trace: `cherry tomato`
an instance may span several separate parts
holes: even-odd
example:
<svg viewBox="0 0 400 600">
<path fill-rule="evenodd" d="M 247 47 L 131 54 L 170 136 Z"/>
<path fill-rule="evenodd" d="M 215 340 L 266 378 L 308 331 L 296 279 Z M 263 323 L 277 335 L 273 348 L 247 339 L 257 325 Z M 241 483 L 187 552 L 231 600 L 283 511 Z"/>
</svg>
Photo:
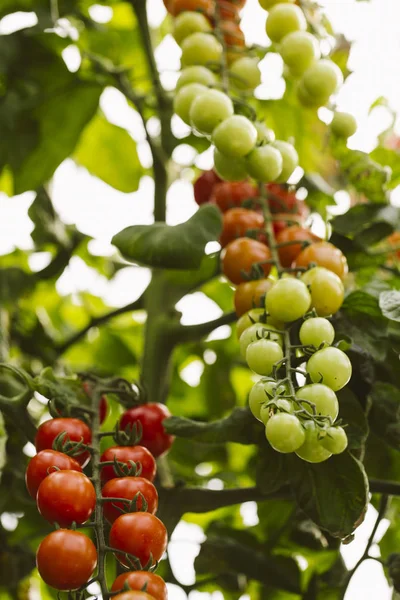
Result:
<svg viewBox="0 0 400 600">
<path fill-rule="evenodd" d="M 106 397 L 102 396 L 100 400 L 99 408 L 100 420 L 100 424 L 101 424 L 105 421 L 107 414 L 108 410 L 108 406 Z M 84 390 L 89 397 L 91 397 L 92 388 L 91 384 L 87 381 L 82 384 L 84 385 L 83 386 Z"/>
<path fill-rule="evenodd" d="M 301 216 L 297 214 L 285 213 L 274 213 L 273 227 L 274 233 L 276 237 L 284 230 L 296 224 L 301 227 L 303 220 Z"/>
<path fill-rule="evenodd" d="M 81 587 L 88 581 L 96 567 L 97 561 L 97 553 L 96 548 L 92 541 L 85 535 L 77 531 L 60 529 L 51 533 L 45 537 L 39 546 L 36 557 L 37 568 L 41 577 L 46 584 L 58 590 L 75 590 Z"/>
<path fill-rule="evenodd" d="M 287 186 L 275 183 L 270 183 L 265 186 L 268 194 L 268 199 L 271 212 L 276 213 L 299 213 L 299 201 L 297 200 L 296 193 L 288 190 Z"/>
<path fill-rule="evenodd" d="M 63 453 L 49 449 L 41 451 L 30 460 L 27 468 L 25 478 L 27 489 L 32 498 L 36 499 L 38 489 L 41 483 L 52 471 L 58 470 L 72 470 L 80 472 L 82 471 L 80 464 L 73 458 Z"/>
<path fill-rule="evenodd" d="M 156 517 L 150 513 L 140 512 L 130 513 L 119 516 L 113 524 L 110 531 L 109 538 L 111 546 L 116 549 L 133 555 L 138 558 L 143 568 L 148 562 L 151 557 L 153 562 L 159 561 L 166 549 L 167 545 L 167 532 L 163 523 Z M 123 565 L 130 566 L 126 556 L 118 554 L 117 557 Z"/>
<path fill-rule="evenodd" d="M 239 317 L 253 308 L 260 308 L 265 306 L 265 296 L 275 282 L 271 279 L 261 279 L 257 280 L 244 282 L 238 285 L 235 292 L 234 299 L 234 303 L 237 316 Z"/>
<path fill-rule="evenodd" d="M 204 172 L 198 177 L 193 186 L 194 190 L 194 197 L 196 202 L 199 206 L 210 201 L 211 196 L 215 185 L 222 181 L 218 176 L 213 170 L 209 170 Z"/>
<path fill-rule="evenodd" d="M 156 473 L 156 463 L 154 457 L 148 449 L 142 446 L 139 445 L 135 446 L 116 446 L 108 448 L 101 456 L 101 462 L 105 462 L 112 461 L 116 458 L 118 462 L 124 463 L 128 469 L 131 465 L 128 463 L 131 461 L 137 465 L 141 465 L 142 469 L 140 473 L 140 476 L 150 481 L 154 480 Z M 104 483 L 117 477 L 117 474 L 112 465 L 107 465 L 102 467 L 101 472 L 101 480 Z"/>
<path fill-rule="evenodd" d="M 224 247 L 233 240 L 239 237 L 244 237 L 249 230 L 257 230 L 263 228 L 264 224 L 264 219 L 262 215 L 255 211 L 242 208 L 232 208 L 225 212 L 223 216 L 223 229 L 220 238 L 220 243 L 222 247 Z"/>
<path fill-rule="evenodd" d="M 122 416 L 120 422 L 120 429 L 125 430 L 128 426 L 132 426 L 136 423 L 140 423 L 142 427 L 142 437 L 140 443 L 152 453 L 155 458 L 165 453 L 171 447 L 174 437 L 166 433 L 162 423 L 163 420 L 171 416 L 169 411 L 165 405 L 157 403 L 149 403 L 127 410 Z"/>
<path fill-rule="evenodd" d="M 40 514 L 47 520 L 52 523 L 57 523 L 62 527 L 68 527 L 74 522 L 81 524 L 85 523 L 91 515 L 95 507 L 96 501 L 96 493 L 93 485 L 87 476 L 82 473 L 71 470 L 55 471 L 44 479 L 40 485 L 37 494 L 37 504 Z"/>
<path fill-rule="evenodd" d="M 152 596 L 146 592 L 140 591 L 128 591 L 117 595 L 113 597 L 117 600 L 155 600 L 153 596 Z"/>
<path fill-rule="evenodd" d="M 155 573 L 151 573 L 147 571 L 134 571 L 121 574 L 115 580 L 111 587 L 111 591 L 114 592 L 124 589 L 123 588 L 126 583 L 132 590 L 142 590 L 146 584 L 146 591 L 156 600 L 168 600 L 168 594 L 166 585 L 163 579 Z"/>
<path fill-rule="evenodd" d="M 225 181 L 215 185 L 210 201 L 216 204 L 222 212 L 226 212 L 228 209 L 241 206 L 244 201 L 248 199 L 257 198 L 259 194 L 256 186 L 248 181 Z"/>
<path fill-rule="evenodd" d="M 46 449 L 52 449 L 55 438 L 62 432 L 67 432 L 66 441 L 78 442 L 83 441 L 84 444 L 89 445 L 92 438 L 90 428 L 81 420 L 74 418 L 55 418 L 42 423 L 37 430 L 35 441 L 35 445 L 37 452 Z M 90 453 L 87 451 L 83 451 L 73 457 L 83 466 L 87 464 L 90 458 Z"/>
<path fill-rule="evenodd" d="M 297 257 L 293 263 L 293 267 L 308 267 L 310 263 L 314 263 L 318 266 L 324 267 L 329 270 L 335 273 L 342 279 L 348 274 L 348 266 L 346 258 L 342 252 L 332 244 L 328 242 L 322 241 L 317 243 L 312 244 L 303 250 Z"/>
<path fill-rule="evenodd" d="M 157 491 L 153 484 L 145 478 L 139 477 L 122 477 L 109 480 L 102 489 L 102 494 L 103 498 L 125 498 L 132 501 L 138 493 L 136 508 L 137 512 L 143 510 L 143 496 L 148 506 L 146 512 L 153 514 L 157 511 L 158 505 L 158 496 Z M 112 524 L 122 513 L 120 509 L 128 513 L 130 509 L 128 502 L 105 502 L 103 506 L 103 512 L 106 519 Z"/>
<path fill-rule="evenodd" d="M 278 250 L 280 261 L 283 267 L 290 267 L 293 262 L 301 252 L 303 248 L 301 243 L 297 244 L 290 244 L 288 243 L 297 241 L 302 242 L 319 242 L 320 238 L 314 234 L 308 229 L 295 225 L 294 225 L 285 229 L 278 234 L 276 238 L 276 244 L 289 244 L 278 248 Z"/>
<path fill-rule="evenodd" d="M 238 22 L 240 19 L 239 11 L 240 9 L 239 3 L 234 2 L 234 3 L 230 0 L 217 0 L 219 7 L 219 15 L 221 20 L 228 20 Z"/>
<path fill-rule="evenodd" d="M 252 239 L 243 237 L 230 242 L 226 247 L 222 259 L 222 269 L 224 274 L 232 283 L 239 284 L 247 280 L 243 276 L 242 271 L 249 274 L 254 263 L 260 263 L 260 266 L 265 275 L 268 276 L 271 270 L 271 264 L 267 262 L 271 259 L 271 253 L 268 247 L 260 242 Z"/>
<path fill-rule="evenodd" d="M 169 4 L 169 12 L 174 16 L 176 16 L 182 12 L 187 11 L 198 11 L 203 13 L 208 16 L 212 16 L 214 11 L 213 4 L 213 0 L 172 0 Z"/>
<path fill-rule="evenodd" d="M 221 30 L 224 37 L 224 40 L 227 47 L 244 47 L 245 43 L 245 40 L 243 32 L 238 23 L 231 20 L 221 21 Z"/>
</svg>

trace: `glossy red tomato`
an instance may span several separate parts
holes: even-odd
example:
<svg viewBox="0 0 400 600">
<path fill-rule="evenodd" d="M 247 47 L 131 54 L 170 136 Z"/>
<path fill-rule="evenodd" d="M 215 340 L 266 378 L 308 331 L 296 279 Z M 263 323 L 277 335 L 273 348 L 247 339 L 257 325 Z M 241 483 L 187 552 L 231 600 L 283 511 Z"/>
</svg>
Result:
<svg viewBox="0 0 400 600">
<path fill-rule="evenodd" d="M 250 274 L 252 267 L 255 263 L 259 263 L 265 275 L 268 276 L 271 270 L 271 264 L 267 262 L 271 259 L 271 253 L 268 247 L 262 243 L 252 239 L 243 237 L 230 242 L 226 247 L 222 257 L 222 269 L 224 274 L 232 283 L 239 284 L 247 280 L 242 272 Z"/>
<path fill-rule="evenodd" d="M 242 181 L 240 182 L 222 182 L 215 185 L 210 201 L 218 206 L 222 212 L 226 212 L 228 209 L 241 206 L 244 201 L 248 199 L 257 198 L 259 194 L 256 186 L 249 181 Z"/>
<path fill-rule="evenodd" d="M 160 560 L 167 547 L 167 532 L 163 523 L 156 517 L 150 513 L 140 512 L 123 514 L 118 517 L 111 527 L 109 538 L 111 546 L 116 549 L 133 555 L 138 558 L 143 568 L 148 562 L 151 557 L 153 562 Z M 117 554 L 117 557 L 123 565 L 129 566 L 128 561 L 124 555 Z"/>
<path fill-rule="evenodd" d="M 146 591 L 156 600 L 168 600 L 168 594 L 166 585 L 163 579 L 155 573 L 151 573 L 147 571 L 134 571 L 121 574 L 117 577 L 112 585 L 111 590 L 113 593 L 123 589 L 124 585 L 126 584 L 133 590 L 142 590 L 146 584 Z"/>
<path fill-rule="evenodd" d="M 297 257 L 293 263 L 293 267 L 307 267 L 312 263 L 325 268 L 337 274 L 342 279 L 348 274 L 348 266 L 346 258 L 342 252 L 332 244 L 328 242 L 322 241 L 317 243 L 313 243 L 302 251 Z"/>
<path fill-rule="evenodd" d="M 227 47 L 234 47 L 232 46 L 240 47 L 244 47 L 245 43 L 245 39 L 244 34 L 239 24 L 231 20 L 223 20 L 220 25 L 224 40 Z"/>
<path fill-rule="evenodd" d="M 83 441 L 83 444 L 90 445 L 92 437 L 90 428 L 81 420 L 74 418 L 55 418 L 42 423 L 38 428 L 35 440 L 35 445 L 37 452 L 46 449 L 52 449 L 55 438 L 62 432 L 67 432 L 66 440 L 77 442 Z M 91 457 L 89 451 L 83 451 L 73 457 L 84 467 Z"/>
<path fill-rule="evenodd" d="M 220 243 L 222 247 L 224 247 L 233 240 L 239 237 L 244 237 L 249 230 L 256 230 L 264 228 L 264 219 L 262 215 L 256 211 L 243 208 L 232 208 L 225 212 L 223 216 L 223 229 L 220 238 Z"/>
<path fill-rule="evenodd" d="M 174 438 L 166 432 L 163 425 L 163 421 L 171 415 L 165 405 L 157 403 L 147 403 L 127 410 L 122 416 L 120 422 L 120 429 L 124 430 L 129 426 L 133 427 L 136 423 L 140 423 L 142 427 L 142 437 L 140 443 L 151 452 L 153 456 L 157 457 L 165 453 L 171 446 Z"/>
<path fill-rule="evenodd" d="M 107 414 L 108 410 L 108 406 L 106 397 L 102 396 L 100 400 L 99 408 L 100 420 L 100 424 L 101 424 L 105 421 Z M 89 397 L 91 397 L 92 388 L 91 384 L 87 381 L 82 384 L 84 385 L 83 386 L 84 390 Z"/>
<path fill-rule="evenodd" d="M 168 6 L 169 6 L 168 10 L 172 15 L 176 16 L 182 12 L 189 11 L 196 11 L 201 12 L 205 14 L 210 17 L 212 17 L 214 13 L 214 7 L 213 0 L 171 0 Z"/>
<path fill-rule="evenodd" d="M 74 459 L 63 453 L 49 449 L 41 451 L 31 459 L 28 465 L 25 476 L 26 485 L 29 493 L 35 500 L 38 489 L 42 481 L 52 472 L 58 470 L 72 470 L 81 472 L 82 469 L 79 463 Z"/>
<path fill-rule="evenodd" d="M 97 561 L 97 553 L 96 548 L 92 541 L 85 535 L 77 531 L 60 529 L 51 533 L 45 537 L 39 546 L 36 557 L 37 567 L 40 575 L 46 584 L 58 590 L 76 590 L 85 584 L 90 578 L 96 567 Z"/>
<path fill-rule="evenodd" d="M 213 170 L 209 170 L 202 173 L 193 184 L 194 192 L 194 197 L 196 202 L 199 206 L 210 201 L 211 196 L 215 185 L 222 181 L 218 176 Z"/>
<path fill-rule="evenodd" d="M 74 522 L 81 524 L 85 523 L 91 515 L 95 507 L 96 501 L 96 493 L 93 485 L 87 476 L 80 472 L 68 470 L 54 472 L 44 479 L 40 485 L 37 494 L 37 504 L 40 514 L 47 520 L 52 523 L 57 523 L 62 527 L 68 527 Z"/>
<path fill-rule="evenodd" d="M 301 243 L 297 244 L 293 244 L 290 242 L 318 242 L 322 240 L 308 229 L 295 225 L 284 229 L 276 236 L 276 244 L 288 244 L 278 248 L 278 250 L 280 261 L 283 267 L 290 267 L 293 262 L 301 252 L 303 248 Z"/>
<path fill-rule="evenodd" d="M 144 510 L 143 503 L 143 497 L 148 505 L 146 511 L 154 515 L 158 507 L 158 495 L 155 486 L 149 481 L 141 477 L 122 477 L 109 480 L 102 489 L 102 494 L 103 498 L 124 498 L 131 501 L 138 495 L 136 509 L 138 511 Z M 130 512 L 130 507 L 128 502 L 105 502 L 103 505 L 103 513 L 106 519 L 112 524 L 122 513 L 120 509 L 125 512 Z"/>
<path fill-rule="evenodd" d="M 148 449 L 139 445 L 134 446 L 116 446 L 108 448 L 101 456 L 101 462 L 107 462 L 112 461 L 116 458 L 118 462 L 124 463 L 125 467 L 126 475 L 131 475 L 128 471 L 131 466 L 131 462 L 135 463 L 137 466 L 141 466 L 140 476 L 150 481 L 154 480 L 156 473 L 156 463 L 154 457 Z M 101 472 L 101 479 L 103 483 L 117 477 L 118 475 L 111 464 L 102 467 Z"/>
<path fill-rule="evenodd" d="M 235 310 L 238 317 L 244 314 L 253 308 L 264 308 L 265 304 L 265 295 L 271 288 L 275 281 L 268 279 L 258 279 L 260 280 L 248 281 L 240 284 L 236 289 L 234 299 Z"/>
<path fill-rule="evenodd" d="M 296 197 L 296 193 L 288 190 L 286 186 L 274 183 L 268 183 L 266 187 L 268 195 L 269 204 L 271 212 L 276 213 L 293 213 L 295 214 L 299 212 L 298 206 L 299 202 Z"/>
</svg>

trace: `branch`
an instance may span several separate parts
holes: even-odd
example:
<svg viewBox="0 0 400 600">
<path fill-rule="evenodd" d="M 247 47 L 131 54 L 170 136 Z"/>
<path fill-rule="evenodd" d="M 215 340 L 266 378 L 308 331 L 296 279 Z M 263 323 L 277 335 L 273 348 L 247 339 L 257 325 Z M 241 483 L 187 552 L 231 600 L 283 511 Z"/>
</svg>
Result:
<svg viewBox="0 0 400 600">
<path fill-rule="evenodd" d="M 237 319 L 236 313 L 234 311 L 229 313 L 224 314 L 220 317 L 214 320 L 199 324 L 186 326 L 183 326 L 179 324 L 167 325 L 167 334 L 169 339 L 172 339 L 176 343 L 181 343 L 193 341 L 196 341 L 200 338 L 209 334 L 220 326 L 232 323 Z"/>
<path fill-rule="evenodd" d="M 34 274 L 33 275 L 36 281 L 41 281 L 51 279 L 61 274 L 68 265 L 73 254 L 76 249 L 80 244 L 82 240 L 85 236 L 83 236 L 77 232 L 74 236 L 71 243 L 68 247 L 61 248 L 51 262 L 43 269 Z"/>
<path fill-rule="evenodd" d="M 374 479 L 370 479 L 369 482 L 370 493 L 380 493 L 395 496 L 400 496 L 400 483 L 396 482 Z"/>
</svg>

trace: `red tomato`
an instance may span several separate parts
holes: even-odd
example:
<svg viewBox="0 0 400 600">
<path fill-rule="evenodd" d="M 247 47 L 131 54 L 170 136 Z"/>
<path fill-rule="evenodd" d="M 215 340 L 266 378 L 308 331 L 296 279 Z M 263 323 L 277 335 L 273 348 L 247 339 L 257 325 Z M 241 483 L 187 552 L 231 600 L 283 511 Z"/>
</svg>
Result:
<svg viewBox="0 0 400 600">
<path fill-rule="evenodd" d="M 155 486 L 149 481 L 141 477 L 121 477 L 110 480 L 106 483 L 102 490 L 102 494 L 103 498 L 125 498 L 132 501 L 138 493 L 136 511 L 143 511 L 143 496 L 148 506 L 146 512 L 153 514 L 157 511 L 158 505 L 158 495 Z M 125 502 L 105 502 L 103 505 L 103 513 L 106 519 L 112 524 L 122 513 L 119 508 L 126 512 L 130 511 L 129 503 Z"/>
<path fill-rule="evenodd" d="M 264 228 L 264 219 L 262 215 L 255 211 L 242 208 L 232 208 L 225 212 L 223 216 L 223 229 L 220 238 L 220 243 L 222 247 L 224 247 L 233 240 L 239 237 L 244 237 L 249 230 L 256 230 Z"/>
<path fill-rule="evenodd" d="M 256 263 L 265 263 L 260 265 L 265 275 L 268 276 L 272 265 L 268 262 L 271 258 L 271 253 L 268 247 L 259 241 L 243 237 L 230 242 L 226 247 L 222 259 L 222 269 L 224 274 L 232 283 L 239 284 L 247 280 L 243 276 L 242 271 L 246 273 L 250 274 L 252 266 Z"/>
<path fill-rule="evenodd" d="M 308 267 L 310 263 L 314 263 L 318 266 L 324 267 L 329 270 L 335 273 L 342 279 L 348 274 L 348 266 L 346 258 L 342 252 L 332 244 L 328 242 L 322 241 L 317 243 L 313 243 L 302 251 L 297 257 L 293 263 L 293 267 Z"/>
<path fill-rule="evenodd" d="M 25 480 L 28 491 L 32 498 L 36 499 L 38 489 L 41 483 L 52 471 L 58 470 L 72 470 L 81 472 L 82 469 L 79 463 L 71 457 L 63 453 L 49 449 L 40 451 L 40 452 L 30 460 L 26 471 Z"/>
<path fill-rule="evenodd" d="M 108 406 L 106 397 L 102 396 L 100 400 L 99 408 L 100 420 L 100 424 L 101 424 L 105 421 L 107 414 L 108 410 Z M 84 390 L 89 397 L 91 397 L 92 393 L 92 386 L 90 382 L 86 381 L 87 382 L 83 382 L 83 386 Z"/>
<path fill-rule="evenodd" d="M 222 180 L 218 176 L 213 170 L 209 170 L 202 173 L 193 184 L 194 192 L 194 197 L 196 202 L 199 206 L 210 201 L 214 186 Z"/>
<path fill-rule="evenodd" d="M 166 585 L 163 579 L 154 573 L 151 573 L 147 571 L 134 571 L 121 574 L 115 580 L 111 587 L 111 591 L 114 592 L 124 589 L 123 588 L 126 583 L 132 590 L 142 590 L 146 584 L 146 592 L 152 596 L 156 600 L 168 600 L 168 593 Z"/>
<path fill-rule="evenodd" d="M 40 514 L 47 520 L 52 523 L 57 523 L 62 527 L 68 527 L 74 522 L 81 524 L 85 523 L 91 515 L 95 507 L 96 501 L 96 493 L 93 485 L 87 476 L 82 473 L 71 470 L 55 471 L 44 479 L 40 485 L 37 494 L 37 504 Z"/>
<path fill-rule="evenodd" d="M 296 193 L 288 190 L 284 185 L 274 183 L 270 183 L 265 186 L 267 188 L 269 204 L 271 212 L 276 213 L 299 213 L 298 207 L 299 201 L 297 200 Z"/>
<path fill-rule="evenodd" d="M 142 446 L 139 445 L 135 446 L 117 446 L 108 448 L 101 456 L 101 462 L 114 461 L 114 457 L 119 462 L 126 464 L 126 475 L 130 475 L 134 473 L 128 472 L 132 462 L 141 467 L 140 476 L 150 481 L 154 480 L 156 473 L 156 463 L 154 457 L 148 449 Z M 118 475 L 112 465 L 105 465 L 101 471 L 101 479 L 103 483 L 117 477 Z"/>
<path fill-rule="evenodd" d="M 171 0 L 169 4 L 169 11 L 172 15 L 176 16 L 182 12 L 187 11 L 195 11 L 202 12 L 208 16 L 212 17 L 214 13 L 214 7 L 213 0 Z"/>
<path fill-rule="evenodd" d="M 142 437 L 140 443 L 152 453 L 155 458 L 165 453 L 171 447 L 174 437 L 166 433 L 163 424 L 163 420 L 171 416 L 170 412 L 165 405 L 157 403 L 147 403 L 127 410 L 122 416 L 120 422 L 120 429 L 124 430 L 129 426 L 134 426 L 135 423 L 140 423 L 142 427 Z"/>
<path fill-rule="evenodd" d="M 148 563 L 151 557 L 153 562 L 160 560 L 167 547 L 167 532 L 163 523 L 156 517 L 150 513 L 140 512 L 130 513 L 119 516 L 113 524 L 110 531 L 109 538 L 111 546 L 116 549 L 133 555 L 138 558 L 143 568 Z M 117 557 L 123 565 L 130 566 L 126 556 L 118 554 Z"/>
<path fill-rule="evenodd" d="M 83 441 L 83 444 L 90 445 L 92 437 L 90 428 L 81 420 L 74 418 L 55 418 L 42 423 L 37 430 L 35 441 L 35 445 L 37 452 L 46 449 L 52 449 L 55 438 L 62 432 L 67 432 L 66 440 L 77 442 Z M 87 464 L 90 458 L 90 453 L 87 451 L 83 451 L 74 457 L 83 467 Z"/>
<path fill-rule="evenodd" d="M 85 584 L 90 578 L 96 567 L 97 561 L 97 553 L 96 548 L 92 541 L 85 535 L 77 531 L 59 529 L 51 533 L 45 537 L 39 546 L 36 557 L 37 567 L 40 575 L 46 584 L 58 590 L 76 590 Z"/>
<path fill-rule="evenodd" d="M 244 47 L 245 43 L 245 39 L 244 34 L 238 23 L 237 23 L 232 20 L 223 20 L 220 26 L 224 39 L 225 43 L 227 47 L 234 47 L 232 46 L 240 47 Z"/>
<path fill-rule="evenodd" d="M 247 281 L 240 284 L 236 289 L 234 299 L 234 303 L 237 316 L 239 317 L 254 308 L 262 308 L 266 305 L 264 299 L 266 294 L 271 288 L 275 281 L 268 279 L 259 279 L 261 280 Z"/>
<path fill-rule="evenodd" d="M 240 182 L 222 182 L 215 185 L 210 201 L 218 206 L 222 212 L 226 212 L 228 209 L 241 206 L 244 201 L 248 199 L 257 198 L 259 195 L 257 187 L 249 181 L 242 181 Z"/>
<path fill-rule="evenodd" d="M 281 247 L 278 250 L 280 261 L 283 267 L 290 267 L 293 262 L 303 249 L 302 244 L 290 244 L 288 243 L 296 241 L 303 242 L 318 242 L 322 240 L 308 229 L 295 225 L 285 229 L 278 234 L 276 238 L 276 244 L 288 244 Z"/>
<path fill-rule="evenodd" d="M 128 591 L 117 595 L 113 597 L 114 599 L 119 600 L 155 600 L 153 596 L 152 596 L 146 592 L 140 591 Z"/>
<path fill-rule="evenodd" d="M 283 230 L 296 224 L 300 226 L 302 225 L 302 217 L 299 215 L 288 213 L 274 213 L 273 228 L 276 237 Z"/>
</svg>

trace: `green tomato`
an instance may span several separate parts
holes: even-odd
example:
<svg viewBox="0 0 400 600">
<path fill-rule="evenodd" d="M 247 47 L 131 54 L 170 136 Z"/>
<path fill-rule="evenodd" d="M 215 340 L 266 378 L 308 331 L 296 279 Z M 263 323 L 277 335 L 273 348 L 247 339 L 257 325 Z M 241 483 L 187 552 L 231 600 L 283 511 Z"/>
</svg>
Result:
<svg viewBox="0 0 400 600">
<path fill-rule="evenodd" d="M 255 308 L 242 315 L 238 320 L 236 324 L 236 330 L 237 336 L 240 340 L 241 335 L 245 330 L 261 320 L 264 316 L 266 314 L 264 309 Z"/>
<path fill-rule="evenodd" d="M 298 449 L 296 451 L 297 456 L 310 463 L 320 463 L 331 457 L 331 453 L 323 447 L 319 439 L 320 435 L 320 429 L 315 425 L 314 421 L 307 421 L 303 423 L 305 430 L 305 440 L 302 446 Z"/>
<path fill-rule="evenodd" d="M 272 42 L 278 43 L 286 36 L 292 32 L 297 31 L 305 31 L 307 28 L 307 22 L 303 12 L 298 6 L 286 3 L 281 3 L 272 7 L 269 13 L 266 24 L 266 31 L 268 36 Z"/>
<path fill-rule="evenodd" d="M 249 174 L 258 181 L 266 183 L 276 180 L 282 172 L 283 160 L 279 151 L 271 145 L 256 147 L 246 158 L 246 166 Z"/>
<path fill-rule="evenodd" d="M 240 158 L 248 154 L 255 146 L 257 138 L 257 131 L 251 121 L 245 117 L 240 115 L 233 115 L 225 120 L 213 130 L 212 141 L 218 150 L 228 157 Z"/>
<path fill-rule="evenodd" d="M 283 352 L 281 346 L 277 342 L 265 339 L 260 339 L 249 344 L 246 351 L 246 360 L 249 367 L 251 369 L 256 373 L 262 375 L 270 375 L 273 371 L 275 364 L 283 358 Z"/>
<path fill-rule="evenodd" d="M 302 106 L 306 108 L 315 109 L 325 105 L 329 100 L 329 95 L 318 98 L 311 96 L 305 88 L 303 81 L 300 82 L 297 88 L 297 96 L 299 101 Z"/>
<path fill-rule="evenodd" d="M 262 422 L 266 425 L 270 418 L 276 414 L 282 413 L 291 414 L 293 413 L 294 409 L 293 403 L 286 399 L 281 399 L 277 398 L 275 401 L 275 405 L 266 403 L 263 404 L 260 411 L 260 418 Z"/>
<path fill-rule="evenodd" d="M 286 388 L 282 383 L 277 387 L 277 382 L 271 378 L 263 378 L 253 385 L 249 395 L 249 406 L 252 413 L 256 419 L 261 420 L 260 416 L 260 412 L 263 405 L 271 400 L 271 398 L 280 393 L 286 393 Z"/>
<path fill-rule="evenodd" d="M 224 180 L 229 181 L 241 181 L 247 178 L 247 173 L 246 166 L 244 160 L 240 159 L 235 159 L 226 156 L 220 152 L 216 148 L 214 151 L 214 169 L 219 177 Z"/>
<path fill-rule="evenodd" d="M 268 10 L 277 4 L 288 3 L 294 3 L 297 1 L 295 0 L 259 0 L 260 5 L 263 9 Z"/>
<path fill-rule="evenodd" d="M 185 86 L 181 88 L 175 96 L 173 105 L 174 111 L 186 124 L 190 124 L 190 111 L 194 100 L 204 93 L 209 89 L 200 84 L 193 83 Z"/>
<path fill-rule="evenodd" d="M 210 23 L 204 15 L 198 12 L 192 11 L 186 11 L 179 14 L 176 18 L 174 24 L 174 30 L 173 35 L 177 43 L 181 45 L 184 39 L 185 39 L 192 34 L 198 32 L 208 32 L 212 31 Z"/>
<path fill-rule="evenodd" d="M 305 438 L 305 432 L 298 418 L 294 415 L 281 412 L 273 416 L 268 420 L 265 431 L 266 433 L 266 438 L 274 450 L 283 453 L 290 453 L 295 451 L 303 445 Z"/>
<path fill-rule="evenodd" d="M 240 90 L 251 91 L 260 85 L 261 81 L 261 73 L 258 64 L 258 59 L 244 56 L 235 61 L 230 68 L 231 82 L 234 87 Z"/>
<path fill-rule="evenodd" d="M 176 90 L 179 91 L 182 87 L 191 83 L 196 83 L 201 84 L 207 87 L 214 86 L 217 81 L 215 76 L 213 72 L 203 66 L 190 66 L 183 69 L 176 85 Z"/>
<path fill-rule="evenodd" d="M 339 427 L 329 427 L 326 431 L 326 435 L 321 441 L 322 446 L 328 451 L 334 454 L 339 454 L 345 451 L 347 447 L 348 443 L 348 439 L 345 431 L 342 427 L 338 426 Z"/>
<path fill-rule="evenodd" d="M 353 115 L 349 114 L 350 113 L 336 111 L 334 114 L 333 119 L 330 126 L 332 131 L 337 137 L 346 138 L 351 137 L 356 132 L 357 128 L 357 123 Z"/>
<path fill-rule="evenodd" d="M 202 32 L 196 32 L 185 38 L 182 44 L 182 53 L 181 60 L 182 66 L 201 65 L 206 65 L 210 62 L 219 62 L 222 55 L 222 46 L 218 40 L 213 35 Z"/>
<path fill-rule="evenodd" d="M 339 404 L 335 393 L 330 388 L 325 385 L 316 383 L 314 384 L 307 385 L 299 389 L 296 394 L 297 400 L 307 400 L 315 405 L 316 414 L 320 416 L 326 416 L 331 417 L 333 423 L 336 419 L 339 412 Z M 302 403 L 302 407 L 313 415 L 312 407 L 306 403 Z"/>
<path fill-rule="evenodd" d="M 309 358 L 306 368 L 313 382 L 318 383 L 322 383 L 330 388 L 334 391 L 340 390 L 347 384 L 351 377 L 352 371 L 351 363 L 346 354 L 339 349 L 334 347 L 327 347 L 318 351 Z"/>
<path fill-rule="evenodd" d="M 255 122 L 254 125 L 257 131 L 257 145 L 259 146 L 269 144 L 275 140 L 275 135 L 273 131 L 267 127 L 264 123 L 260 122 Z"/>
<path fill-rule="evenodd" d="M 290 177 L 295 169 L 298 165 L 299 161 L 298 153 L 292 144 L 283 141 L 277 140 L 272 143 L 272 144 L 280 153 L 282 157 L 282 170 L 280 176 L 275 180 L 280 183 L 285 183 Z"/>
<path fill-rule="evenodd" d="M 302 84 L 306 92 L 317 101 L 324 100 L 324 101 L 337 91 L 338 87 L 343 83 L 343 76 L 341 70 L 333 61 L 326 59 L 322 59 L 313 64 L 304 74 L 302 80 Z"/>
<path fill-rule="evenodd" d="M 253 324 L 249 327 L 241 334 L 239 342 L 240 352 L 243 357 L 246 357 L 246 353 L 248 345 L 251 343 L 261 339 L 268 339 L 278 343 L 282 347 L 282 335 L 274 332 L 276 330 L 273 326 L 258 322 Z"/>
<path fill-rule="evenodd" d="M 301 344 L 313 346 L 317 349 L 322 345 L 329 346 L 333 343 L 335 335 L 335 331 L 331 323 L 325 318 L 318 317 L 307 319 L 301 326 L 299 333 Z"/>
<path fill-rule="evenodd" d="M 276 282 L 266 296 L 266 308 L 271 317 L 286 322 L 292 322 L 302 317 L 309 310 L 311 302 L 311 297 L 306 285 L 300 280 L 293 278 L 284 278 Z"/>
<path fill-rule="evenodd" d="M 233 104 L 230 98 L 224 93 L 218 90 L 210 89 L 194 100 L 190 110 L 190 118 L 192 125 L 201 133 L 210 135 L 216 127 L 222 122 L 232 116 L 234 111 Z"/>
<path fill-rule="evenodd" d="M 344 286 L 337 274 L 323 267 L 314 267 L 306 272 L 301 276 L 301 280 L 309 287 L 311 295 L 312 306 L 320 317 L 328 316 L 336 313 L 340 308 L 343 302 L 344 296 Z"/>
<path fill-rule="evenodd" d="M 295 31 L 284 37 L 280 49 L 281 56 L 284 62 L 289 68 L 292 74 L 296 76 L 302 75 L 320 56 L 320 49 L 317 39 L 310 33 L 303 31 Z"/>
</svg>

